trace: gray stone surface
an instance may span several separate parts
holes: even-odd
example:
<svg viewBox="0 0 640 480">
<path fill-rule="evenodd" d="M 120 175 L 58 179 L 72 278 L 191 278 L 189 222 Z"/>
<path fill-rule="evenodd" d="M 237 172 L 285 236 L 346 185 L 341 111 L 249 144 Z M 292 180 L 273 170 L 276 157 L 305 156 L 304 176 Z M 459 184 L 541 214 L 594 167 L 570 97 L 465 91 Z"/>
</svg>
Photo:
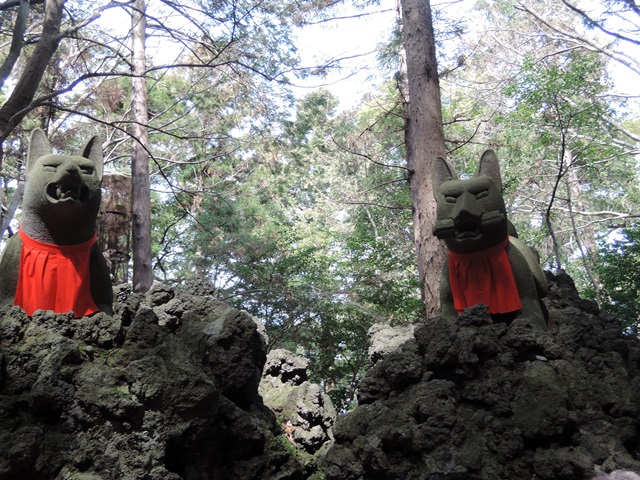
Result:
<svg viewBox="0 0 640 480">
<path fill-rule="evenodd" d="M 181 293 L 157 284 L 146 297 L 118 289 L 115 316 L 100 314 L 79 319 L 42 312 L 29 319 L 18 307 L 6 307 L 0 313 L 0 479 L 4 480 L 102 480 L 299 479 L 308 478 L 310 473 L 284 445 L 285 440 L 271 412 L 264 407 L 257 392 L 267 348 L 254 318 L 208 296 Z"/>
<path fill-rule="evenodd" d="M 273 411 L 284 433 L 295 448 L 309 454 L 315 454 L 329 445 L 333 438 L 332 429 L 336 414 L 335 409 L 329 396 L 324 393 L 320 385 L 311 383 L 307 379 L 307 360 L 286 350 L 277 349 L 270 352 L 267 359 L 259 391 L 263 398 L 265 405 Z M 315 461 L 312 457 L 308 461 Z"/>
<path fill-rule="evenodd" d="M 376 323 L 369 329 L 368 334 L 370 341 L 370 346 L 368 350 L 369 358 L 373 364 L 395 350 L 408 340 L 413 338 L 414 332 L 414 325 L 412 324 L 393 326 L 385 324 Z"/>
<path fill-rule="evenodd" d="M 623 335 L 617 319 L 598 310 L 594 302 L 580 299 L 570 278 L 562 274 L 556 277 L 548 275 L 550 323 L 547 331 L 536 328 L 525 318 L 508 323 L 494 323 L 482 304 L 468 309 L 454 324 L 439 318 L 415 323 L 415 336 L 374 365 L 362 382 L 358 396 L 360 406 L 338 419 L 334 428 L 335 443 L 326 456 L 324 466 L 327 480 L 386 479 L 472 480 L 476 479 L 573 480 L 589 478 L 597 471 L 610 471 L 620 468 L 640 470 L 640 344 L 637 338 Z"/>
<path fill-rule="evenodd" d="M 471 308 L 453 324 L 439 318 L 416 322 L 414 335 L 375 363 L 360 385 L 357 408 L 333 423 L 335 412 L 320 386 L 308 382 L 305 359 L 277 349 L 266 358 L 266 341 L 252 316 L 215 300 L 210 289 L 190 285 L 180 292 L 157 284 L 147 296 L 116 289 L 116 315 L 99 314 L 79 319 L 39 311 L 31 320 L 17 307 L 0 309 L 0 480 L 241 480 L 352 479 L 456 479 L 575 480 L 618 469 L 640 470 L 640 341 L 622 334 L 618 320 L 598 310 L 594 302 L 580 299 L 569 276 L 549 276 L 549 329 L 542 332 L 525 319 L 495 324 L 482 305 Z M 324 456 L 320 474 L 317 458 Z"/>
</svg>

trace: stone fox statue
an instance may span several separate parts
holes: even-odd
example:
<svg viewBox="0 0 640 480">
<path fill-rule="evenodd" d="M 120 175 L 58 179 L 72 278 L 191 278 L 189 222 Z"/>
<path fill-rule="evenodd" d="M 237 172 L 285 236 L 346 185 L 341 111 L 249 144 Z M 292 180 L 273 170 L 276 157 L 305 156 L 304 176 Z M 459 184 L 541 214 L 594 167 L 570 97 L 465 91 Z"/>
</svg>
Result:
<svg viewBox="0 0 640 480">
<path fill-rule="evenodd" d="M 443 240 L 448 247 L 449 255 L 443 271 L 441 283 L 442 316 L 452 319 L 466 308 L 481 302 L 489 305 L 489 314 L 510 317 L 528 317 L 537 327 L 546 328 L 546 310 L 539 298 L 546 296 L 546 280 L 534 251 L 518 239 L 513 226 L 507 219 L 498 160 L 493 150 L 488 150 L 481 156 L 477 174 L 472 178 L 460 180 L 452 165 L 442 158 L 436 158 L 433 165 L 432 179 L 437 205 L 437 220 L 433 230 L 434 235 Z"/>
<path fill-rule="evenodd" d="M 42 130 L 36 129 L 32 133 L 28 153 L 20 232 L 10 238 L 0 261 L 0 303 L 20 305 L 30 317 L 36 309 L 52 310 L 58 313 L 73 311 L 76 318 L 100 311 L 112 314 L 112 288 L 108 269 L 96 243 L 96 220 L 101 200 L 102 152 L 98 136 L 91 137 L 79 155 L 54 155 L 48 140 Z"/>
</svg>

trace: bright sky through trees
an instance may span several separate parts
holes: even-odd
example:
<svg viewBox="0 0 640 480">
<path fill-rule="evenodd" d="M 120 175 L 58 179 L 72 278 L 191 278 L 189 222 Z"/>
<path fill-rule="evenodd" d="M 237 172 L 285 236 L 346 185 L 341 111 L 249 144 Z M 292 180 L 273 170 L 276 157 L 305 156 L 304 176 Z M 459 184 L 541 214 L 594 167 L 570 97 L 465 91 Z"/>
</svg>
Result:
<svg viewBox="0 0 640 480">
<path fill-rule="evenodd" d="M 382 43 L 388 41 L 395 23 L 396 13 L 396 2 L 392 0 L 382 0 L 379 5 L 370 6 L 363 10 L 357 10 L 346 4 L 336 12 L 335 19 L 306 26 L 299 30 L 297 42 L 303 66 L 321 65 L 342 58 L 339 69 L 331 70 L 324 79 L 311 78 L 294 83 L 300 87 L 295 89 L 296 95 L 302 97 L 314 88 L 325 86 L 340 98 L 340 109 L 347 109 L 356 105 L 360 98 L 382 80 L 383 76 L 377 61 L 377 47 Z"/>
<path fill-rule="evenodd" d="M 306 26 L 299 31 L 296 43 L 302 59 L 302 65 L 306 67 L 323 64 L 343 58 L 340 67 L 332 70 L 323 78 L 310 78 L 306 80 L 294 82 L 296 95 L 300 98 L 314 88 L 322 86 L 326 87 L 340 98 L 340 109 L 347 109 L 356 105 L 365 93 L 375 90 L 375 86 L 385 77 L 385 72 L 381 72 L 376 56 L 376 47 L 385 42 L 388 42 L 397 17 L 397 2 L 393 0 L 381 0 L 380 4 L 357 10 L 350 5 L 343 5 L 335 12 L 334 19 Z M 473 7 L 477 0 L 435 0 L 430 3 L 436 9 L 442 9 L 449 18 L 466 19 L 465 25 L 472 38 L 474 29 L 477 35 L 491 35 L 484 31 L 485 24 L 475 11 L 476 18 L 470 19 L 474 16 Z M 608 67 L 614 83 L 614 92 L 626 95 L 633 95 L 637 90 L 637 76 L 627 68 L 616 62 L 612 61 Z M 619 48 L 626 54 L 633 58 L 638 58 L 637 46 L 623 43 Z"/>
<path fill-rule="evenodd" d="M 382 0 L 379 5 L 370 6 L 362 10 L 356 10 L 349 4 L 342 5 L 336 11 L 332 19 L 311 24 L 298 29 L 296 45 L 301 58 L 301 67 L 313 69 L 324 64 L 333 65 L 321 79 L 315 76 L 300 80 L 291 78 L 296 96 L 302 98 L 315 88 L 326 87 L 340 98 L 340 108 L 345 109 L 355 106 L 360 98 L 382 80 L 376 56 L 378 44 L 388 41 L 395 24 L 396 12 L 396 2 L 392 0 Z M 170 39 L 151 36 L 147 41 L 147 53 L 155 65 L 170 64 L 181 54 L 180 46 Z M 112 29 L 114 34 L 124 34 L 130 29 L 130 21 L 127 11 L 118 8 L 105 11 L 101 16 L 100 23 Z M 157 18 L 163 22 L 185 21 L 180 17 L 158 15 Z M 155 3 L 149 2 L 149 9 L 155 8 Z M 189 28 L 189 24 L 182 27 L 178 24 L 177 28 Z"/>
<path fill-rule="evenodd" d="M 389 41 L 397 16 L 396 0 L 381 0 L 380 4 L 356 10 L 350 3 L 339 6 L 330 19 L 317 21 L 298 29 L 296 45 L 301 58 L 301 66 L 308 68 L 325 65 L 332 65 L 322 77 L 312 76 L 303 80 L 291 79 L 296 96 L 301 98 L 314 89 L 320 87 L 325 87 L 340 98 L 340 110 L 348 109 L 356 105 L 363 95 L 374 90 L 390 72 L 382 72 L 377 57 L 377 47 Z M 148 55 L 155 58 L 154 64 L 170 63 L 180 55 L 180 47 L 169 39 L 156 37 L 148 39 Z M 470 18 L 476 0 L 436 0 L 431 2 L 434 9 L 442 9 L 449 18 Z M 636 91 L 637 77 L 629 69 L 612 61 L 609 67 L 618 93 L 631 94 Z M 130 21 L 124 9 L 115 8 L 104 12 L 100 21 L 117 31 L 128 30 Z M 466 21 L 466 26 L 469 32 L 483 28 L 481 20 Z M 186 21 L 160 14 L 156 17 L 162 22 Z M 637 53 L 630 44 L 624 53 L 637 57 Z M 491 34 L 483 31 L 482 35 Z"/>
</svg>

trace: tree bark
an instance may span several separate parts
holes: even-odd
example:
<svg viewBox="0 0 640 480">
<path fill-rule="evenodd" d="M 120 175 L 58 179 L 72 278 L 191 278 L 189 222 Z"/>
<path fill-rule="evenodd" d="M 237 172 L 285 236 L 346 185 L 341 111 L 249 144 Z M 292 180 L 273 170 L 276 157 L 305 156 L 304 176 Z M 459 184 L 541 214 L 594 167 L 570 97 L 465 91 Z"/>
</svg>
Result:
<svg viewBox="0 0 640 480">
<path fill-rule="evenodd" d="M 131 177 L 116 173 L 103 175 L 102 184 L 103 194 L 98 225 L 98 239 L 112 276 L 116 285 L 129 282 L 128 267 L 131 257 L 130 253 L 131 233 Z"/>
<path fill-rule="evenodd" d="M 4 236 L 5 231 L 9 228 L 9 225 L 14 216 L 17 209 L 22 198 L 24 189 L 24 182 L 19 182 L 17 187 L 8 206 L 5 211 L 0 214 L 0 239 Z"/>
<path fill-rule="evenodd" d="M 4 141 L 15 127 L 28 112 L 27 108 L 32 101 L 46 69 L 61 40 L 60 28 L 61 28 L 64 0 L 45 0 L 45 16 L 41 36 L 28 60 L 22 73 L 10 96 L 0 109 L 0 142 Z"/>
<path fill-rule="evenodd" d="M 23 43 L 24 33 L 26 29 L 27 19 L 30 9 L 30 3 L 26 0 L 21 0 L 19 4 L 18 10 L 12 36 L 10 50 L 7 56 L 0 67 L 0 88 L 2 88 L 7 78 L 13 69 L 22 49 Z"/>
<path fill-rule="evenodd" d="M 408 100 L 405 104 L 405 140 L 408 166 L 411 172 L 409 180 L 413 209 L 414 237 L 417 251 L 419 275 L 423 285 L 422 296 L 428 318 L 440 312 L 440 278 L 446 255 L 446 248 L 431 232 L 436 219 L 436 206 L 431 177 L 432 160 L 437 156 L 446 157 L 446 150 L 443 130 L 441 104 L 434 34 L 429 0 L 401 0 L 404 42 L 407 68 Z"/>
<path fill-rule="evenodd" d="M 146 32 L 146 19 L 145 15 L 146 7 L 144 0 L 135 0 L 132 13 L 132 62 L 133 68 L 131 114 L 132 154 L 131 166 L 132 180 L 132 244 L 133 266 L 133 291 L 142 293 L 148 291 L 153 281 L 153 275 L 151 267 L 151 235 L 150 202 L 149 158 L 148 149 L 148 123 L 145 44 Z"/>
</svg>

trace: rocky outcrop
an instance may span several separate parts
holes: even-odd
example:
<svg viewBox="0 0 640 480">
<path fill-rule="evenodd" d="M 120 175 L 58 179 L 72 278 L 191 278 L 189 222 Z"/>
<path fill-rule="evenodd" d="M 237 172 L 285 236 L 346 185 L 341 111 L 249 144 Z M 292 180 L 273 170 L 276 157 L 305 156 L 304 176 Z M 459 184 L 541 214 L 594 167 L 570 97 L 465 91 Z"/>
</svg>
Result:
<svg viewBox="0 0 640 480">
<path fill-rule="evenodd" d="M 283 431 L 292 445 L 300 451 L 311 455 L 302 455 L 308 463 L 315 462 L 315 455 L 324 447 L 328 446 L 333 437 L 332 428 L 336 416 L 336 412 L 330 397 L 324 393 L 320 385 L 309 382 L 307 378 L 308 360 L 282 349 L 277 349 L 270 352 L 268 356 L 259 390 L 265 405 L 273 411 Z"/>
<path fill-rule="evenodd" d="M 637 338 L 623 334 L 618 320 L 599 310 L 594 302 L 580 299 L 570 278 L 562 273 L 556 277 L 549 275 L 550 293 L 546 303 L 550 313 L 550 324 L 547 332 L 534 328 L 526 318 L 508 323 L 494 323 L 483 305 L 471 307 L 452 324 L 437 318 L 415 324 L 415 336 L 376 363 L 363 380 L 358 395 L 359 407 L 338 419 L 334 428 L 335 443 L 326 456 L 324 467 L 327 480 L 386 479 L 464 480 L 497 479 L 575 480 L 588 478 L 597 470 L 610 471 L 616 468 L 639 470 L 640 424 L 640 345 Z"/>
<path fill-rule="evenodd" d="M 319 386 L 308 383 L 305 359 L 277 349 L 266 358 L 266 338 L 252 317 L 214 299 L 210 288 L 196 283 L 179 292 L 158 284 L 145 296 L 118 291 L 115 316 L 100 314 L 80 319 L 39 311 L 30 319 L 16 306 L 0 310 L 0 472 L 1 480 L 253 480 L 288 480 L 322 478 L 315 459 L 327 452 L 321 464 L 327 480 L 423 479 L 436 480 L 475 479 L 569 480 L 589 478 L 595 471 L 640 470 L 640 342 L 622 332 L 618 321 L 578 295 L 569 276 L 548 276 L 550 325 L 546 332 L 532 327 L 526 319 L 505 323 L 493 322 L 482 305 L 471 308 L 453 324 L 437 318 L 415 323 L 413 335 L 381 328 L 372 333 L 374 365 L 363 380 L 358 395 L 359 406 L 332 426 L 333 406 Z M 410 337 L 403 344 L 396 333 Z"/>
<path fill-rule="evenodd" d="M 0 310 L 0 476 L 4 480 L 100 480 L 301 479 L 309 477 L 308 467 L 302 466 L 288 448 L 272 413 L 263 406 L 257 390 L 266 356 L 266 344 L 253 317 L 214 299 L 205 289 L 192 286 L 177 294 L 167 286 L 157 285 L 145 296 L 120 291 L 114 317 L 100 314 L 80 319 L 38 311 L 29 319 L 19 307 Z"/>
<path fill-rule="evenodd" d="M 369 358 L 373 364 L 380 360 L 406 342 L 414 337 L 414 325 L 412 324 L 393 326 L 386 324 L 376 323 L 369 329 L 368 334 L 370 345 L 368 351 Z"/>
</svg>

